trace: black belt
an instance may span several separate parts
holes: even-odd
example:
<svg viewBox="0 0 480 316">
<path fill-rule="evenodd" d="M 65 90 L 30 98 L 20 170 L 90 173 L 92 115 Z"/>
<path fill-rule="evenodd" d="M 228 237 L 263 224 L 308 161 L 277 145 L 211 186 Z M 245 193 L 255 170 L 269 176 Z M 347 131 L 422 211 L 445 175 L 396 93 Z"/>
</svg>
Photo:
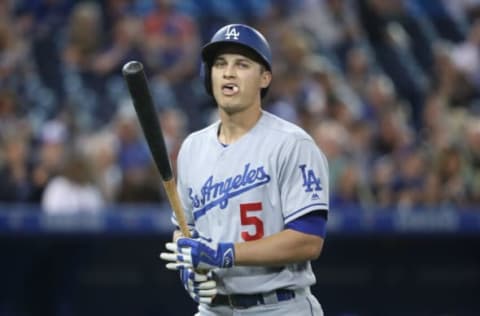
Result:
<svg viewBox="0 0 480 316">
<path fill-rule="evenodd" d="M 225 305 L 230 306 L 236 308 L 241 308 L 243 309 L 259 305 L 264 305 L 265 303 L 264 294 L 245 294 L 225 295 L 221 295 L 217 294 L 214 298 L 211 304 L 213 306 Z M 295 293 L 293 290 L 283 289 L 275 290 L 276 301 L 279 302 L 289 300 L 295 298 Z"/>
</svg>

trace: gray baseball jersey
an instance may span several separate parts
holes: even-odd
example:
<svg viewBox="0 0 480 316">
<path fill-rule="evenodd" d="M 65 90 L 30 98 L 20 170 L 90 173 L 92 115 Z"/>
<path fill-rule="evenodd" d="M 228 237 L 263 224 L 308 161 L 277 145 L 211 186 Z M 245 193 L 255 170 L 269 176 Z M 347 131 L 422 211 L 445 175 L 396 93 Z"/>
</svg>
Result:
<svg viewBox="0 0 480 316">
<path fill-rule="evenodd" d="M 250 131 L 232 144 L 225 146 L 220 143 L 217 135 L 220 122 L 215 123 L 204 129 L 191 134 L 185 139 L 178 156 L 178 191 L 186 214 L 187 222 L 196 228 L 201 235 L 215 242 L 241 242 L 259 239 L 282 231 L 286 224 L 314 210 L 329 210 L 329 189 L 327 160 L 310 136 L 302 129 L 267 112 L 263 111 L 260 119 Z M 215 270 L 219 294 L 253 293 L 266 292 L 281 288 L 293 289 L 306 287 L 315 283 L 315 277 L 311 269 L 310 261 L 278 267 L 237 267 Z M 176 224 L 176 220 L 172 216 L 172 221 Z"/>
</svg>

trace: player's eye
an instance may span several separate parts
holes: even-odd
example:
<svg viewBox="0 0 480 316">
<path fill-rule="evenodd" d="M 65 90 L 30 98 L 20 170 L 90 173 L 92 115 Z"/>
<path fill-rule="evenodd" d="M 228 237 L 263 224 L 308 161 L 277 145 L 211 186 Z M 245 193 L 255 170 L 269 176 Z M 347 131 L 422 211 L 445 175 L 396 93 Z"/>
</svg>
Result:
<svg viewBox="0 0 480 316">
<path fill-rule="evenodd" d="M 239 68 L 243 69 L 247 69 L 249 68 L 249 64 L 245 62 L 239 62 L 238 64 Z"/>
<path fill-rule="evenodd" d="M 219 68 L 217 67 L 221 67 L 225 65 L 226 64 L 225 60 L 221 59 L 216 59 L 213 64 L 213 66 Z"/>
</svg>

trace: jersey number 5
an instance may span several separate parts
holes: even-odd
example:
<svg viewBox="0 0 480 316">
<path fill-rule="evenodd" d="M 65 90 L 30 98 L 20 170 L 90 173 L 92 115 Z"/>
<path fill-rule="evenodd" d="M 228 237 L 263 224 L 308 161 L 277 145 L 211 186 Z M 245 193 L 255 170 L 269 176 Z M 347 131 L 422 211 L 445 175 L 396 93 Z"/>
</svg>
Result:
<svg viewBox="0 0 480 316">
<path fill-rule="evenodd" d="M 256 240 L 262 238 L 264 235 L 264 230 L 263 221 L 258 217 L 252 214 L 249 214 L 249 212 L 257 212 L 262 211 L 262 205 L 259 201 L 258 203 L 252 203 L 240 204 L 241 225 L 244 226 L 248 225 L 252 225 L 256 228 L 252 235 L 248 230 L 242 229 L 241 236 L 243 240 L 248 241 Z"/>
</svg>

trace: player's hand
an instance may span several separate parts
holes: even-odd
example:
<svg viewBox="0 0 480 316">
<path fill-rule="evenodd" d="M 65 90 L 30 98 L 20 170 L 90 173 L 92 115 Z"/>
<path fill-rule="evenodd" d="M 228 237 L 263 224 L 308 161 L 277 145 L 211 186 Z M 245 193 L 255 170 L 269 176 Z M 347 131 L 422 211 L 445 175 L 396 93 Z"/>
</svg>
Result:
<svg viewBox="0 0 480 316">
<path fill-rule="evenodd" d="M 195 271 L 190 268 L 180 268 L 180 278 L 185 289 L 195 302 L 199 303 L 203 303 L 210 304 L 217 293 L 216 283 L 212 277 L 212 272 L 200 273 Z"/>
<path fill-rule="evenodd" d="M 169 269 L 174 270 L 178 270 L 182 268 L 190 268 L 206 270 L 210 270 L 216 268 L 229 268 L 233 266 L 235 255 L 233 243 L 219 243 L 215 245 L 211 245 L 199 238 L 195 239 L 189 238 L 179 238 L 176 243 L 167 243 L 166 248 L 172 252 L 170 253 L 161 253 L 160 256 L 163 260 L 169 261 L 166 266 Z"/>
</svg>

